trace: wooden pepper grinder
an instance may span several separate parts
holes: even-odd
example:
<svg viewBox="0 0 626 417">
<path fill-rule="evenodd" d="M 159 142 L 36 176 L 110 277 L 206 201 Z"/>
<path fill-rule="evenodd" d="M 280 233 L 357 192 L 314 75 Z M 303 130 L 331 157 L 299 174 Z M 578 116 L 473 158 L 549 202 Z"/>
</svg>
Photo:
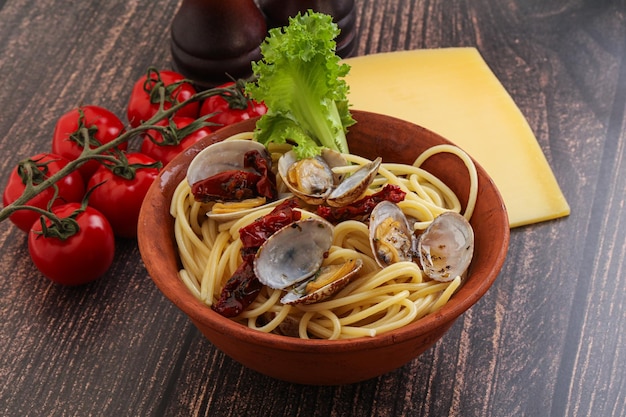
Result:
<svg viewBox="0 0 626 417">
<path fill-rule="evenodd" d="M 337 54 L 342 57 L 348 57 L 353 55 L 356 51 L 356 12 L 354 0 L 311 0 L 307 1 L 301 0 L 257 0 L 258 5 L 266 17 L 268 27 L 276 27 L 288 24 L 288 18 L 294 16 L 299 12 L 303 13 L 310 9 L 314 11 L 324 13 L 333 16 L 333 20 L 339 27 L 341 31 L 337 39 Z"/>
<path fill-rule="evenodd" d="M 210 88 L 230 80 L 229 76 L 236 78 L 246 78 L 252 75 L 251 62 L 261 59 L 260 45 L 267 35 L 267 26 L 263 15 L 253 0 L 183 0 L 171 26 L 171 50 L 175 69 L 186 77 L 192 80 L 201 88 Z"/>
</svg>

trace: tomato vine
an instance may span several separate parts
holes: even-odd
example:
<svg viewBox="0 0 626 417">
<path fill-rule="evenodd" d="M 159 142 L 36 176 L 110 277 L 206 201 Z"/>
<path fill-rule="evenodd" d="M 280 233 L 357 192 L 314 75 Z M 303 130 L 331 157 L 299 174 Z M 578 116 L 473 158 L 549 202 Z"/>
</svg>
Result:
<svg viewBox="0 0 626 417">
<path fill-rule="evenodd" d="M 17 210 L 34 210 L 45 216 L 53 222 L 61 221 L 49 210 L 37 209 L 27 204 L 31 199 L 50 187 L 54 187 L 56 183 L 88 161 L 96 159 L 104 160 L 116 158 L 109 152 L 118 146 L 127 142 L 132 138 L 148 130 L 159 129 L 158 122 L 171 117 L 180 109 L 193 102 L 199 102 L 209 97 L 217 95 L 233 95 L 240 94 L 238 84 L 228 88 L 215 88 L 197 92 L 186 100 L 175 103 L 166 109 L 166 87 L 158 85 L 159 109 L 151 118 L 135 127 L 128 129 L 113 140 L 95 147 L 90 147 L 90 133 L 88 127 L 83 126 L 79 128 L 80 135 L 85 139 L 83 150 L 79 156 L 57 172 L 44 179 L 34 181 L 34 176 L 40 174 L 31 169 L 25 171 L 26 180 L 24 192 L 15 200 L 0 210 L 0 222 L 6 221 Z"/>
</svg>

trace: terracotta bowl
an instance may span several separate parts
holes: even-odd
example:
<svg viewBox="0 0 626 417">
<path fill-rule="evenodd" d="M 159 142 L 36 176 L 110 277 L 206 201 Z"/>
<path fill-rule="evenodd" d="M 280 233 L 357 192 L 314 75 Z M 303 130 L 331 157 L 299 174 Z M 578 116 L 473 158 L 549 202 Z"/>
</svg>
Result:
<svg viewBox="0 0 626 417">
<path fill-rule="evenodd" d="M 392 371 L 418 356 L 437 342 L 452 325 L 456 319 L 483 296 L 495 280 L 504 262 L 509 242 L 509 224 L 503 201 L 493 182 L 482 168 L 478 165 L 479 187 L 477 204 L 471 222 L 475 232 L 475 254 L 466 282 L 442 309 L 400 329 L 377 336 L 338 341 L 304 340 L 252 330 L 219 315 L 196 299 L 178 278 L 177 273 L 180 264 L 173 235 L 173 220 L 169 214 L 170 201 L 176 185 L 185 178 L 187 165 L 199 151 L 210 144 L 238 132 L 253 130 L 255 121 L 251 120 L 221 129 L 181 154 L 164 168 L 146 196 L 139 219 L 138 234 L 139 249 L 148 272 L 156 285 L 170 301 L 183 311 L 211 343 L 233 359 L 250 368 L 271 377 L 296 383 L 330 385 L 350 383 L 364 380 Z M 412 163 L 421 152 L 430 146 L 449 142 L 438 135 L 417 125 L 386 116 L 353 110 L 357 124 L 351 128 L 348 137 L 351 152 L 372 159 L 379 155 L 386 161 Z M 465 201 L 468 193 L 468 175 L 463 163 L 452 155 L 442 154 L 431 157 L 423 167 L 442 179 Z"/>
</svg>

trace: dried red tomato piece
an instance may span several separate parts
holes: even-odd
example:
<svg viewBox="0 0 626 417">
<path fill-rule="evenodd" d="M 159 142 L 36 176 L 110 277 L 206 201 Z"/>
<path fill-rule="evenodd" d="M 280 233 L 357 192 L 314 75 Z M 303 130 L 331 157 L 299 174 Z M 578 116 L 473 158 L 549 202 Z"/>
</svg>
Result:
<svg viewBox="0 0 626 417">
<path fill-rule="evenodd" d="M 264 196 L 270 201 L 276 200 L 277 196 L 276 176 L 271 170 L 271 160 L 266 158 L 257 151 L 253 150 L 246 153 L 244 157 L 244 166 L 246 167 L 255 169 L 260 175 L 260 179 L 256 184 L 256 191 L 259 196 Z"/>
<path fill-rule="evenodd" d="M 253 264 L 254 255 L 244 260 L 239 266 L 232 276 L 227 282 L 222 290 L 219 300 L 213 307 L 213 310 L 225 317 L 234 317 L 238 315 L 248 307 L 256 298 L 263 286 L 254 273 Z"/>
<path fill-rule="evenodd" d="M 197 201 L 207 202 L 212 201 L 240 201 L 246 199 L 255 197 L 256 184 L 260 180 L 261 176 L 253 172 L 234 170 L 229 170 L 217 174 L 193 184 L 191 191 Z"/>
<path fill-rule="evenodd" d="M 293 210 L 297 205 L 297 201 L 293 199 L 289 199 L 276 206 L 271 212 L 261 218 L 239 230 L 239 234 L 244 248 L 258 248 L 275 232 L 281 228 L 301 218 L 301 212 Z"/>
<path fill-rule="evenodd" d="M 241 252 L 243 262 L 227 282 L 223 289 L 217 302 L 213 307 L 215 311 L 226 317 L 235 317 L 247 308 L 256 298 L 263 286 L 255 275 L 253 268 L 254 257 L 259 247 L 275 232 L 285 226 L 301 218 L 301 211 L 292 210 L 297 206 L 296 200 L 286 200 L 275 207 L 271 212 L 239 230 L 240 235 L 243 245 Z"/>
<path fill-rule="evenodd" d="M 317 210 L 317 214 L 330 222 L 335 224 L 342 221 L 354 219 L 363 221 L 368 217 L 375 206 L 380 202 L 384 200 L 397 203 L 405 199 L 406 193 L 401 190 L 399 186 L 388 184 L 383 189 L 378 192 L 358 200 L 347 206 L 337 208 L 325 206 L 318 206 Z"/>
<path fill-rule="evenodd" d="M 199 181 L 193 184 L 191 188 L 192 193 L 196 201 L 206 202 L 215 201 L 240 201 L 245 199 L 263 196 L 269 201 L 274 201 L 277 197 L 276 179 L 274 174 L 271 170 L 271 160 L 255 150 L 247 152 L 243 157 L 243 164 L 245 168 L 250 168 L 253 170 L 230 170 L 218 173 L 208 178 Z"/>
</svg>

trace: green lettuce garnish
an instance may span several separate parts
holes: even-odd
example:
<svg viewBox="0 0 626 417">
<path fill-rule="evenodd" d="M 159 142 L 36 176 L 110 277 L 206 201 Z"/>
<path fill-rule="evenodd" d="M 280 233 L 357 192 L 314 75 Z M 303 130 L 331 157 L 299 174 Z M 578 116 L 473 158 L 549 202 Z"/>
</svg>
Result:
<svg viewBox="0 0 626 417">
<path fill-rule="evenodd" d="M 340 30 L 330 16 L 310 10 L 289 19 L 287 27 L 271 29 L 261 48 L 262 60 L 251 63 L 256 80 L 246 85 L 246 92 L 254 99 L 265 103 L 269 111 L 256 123 L 255 138 L 262 143 L 295 143 L 294 150 L 299 158 L 311 157 L 319 154 L 324 147 L 347 153 L 349 152 L 346 137 L 347 128 L 355 123 L 349 111 L 347 97 L 348 87 L 344 79 L 350 69 L 349 65 L 340 62 L 340 57 L 336 55 L 336 38 Z"/>
</svg>

